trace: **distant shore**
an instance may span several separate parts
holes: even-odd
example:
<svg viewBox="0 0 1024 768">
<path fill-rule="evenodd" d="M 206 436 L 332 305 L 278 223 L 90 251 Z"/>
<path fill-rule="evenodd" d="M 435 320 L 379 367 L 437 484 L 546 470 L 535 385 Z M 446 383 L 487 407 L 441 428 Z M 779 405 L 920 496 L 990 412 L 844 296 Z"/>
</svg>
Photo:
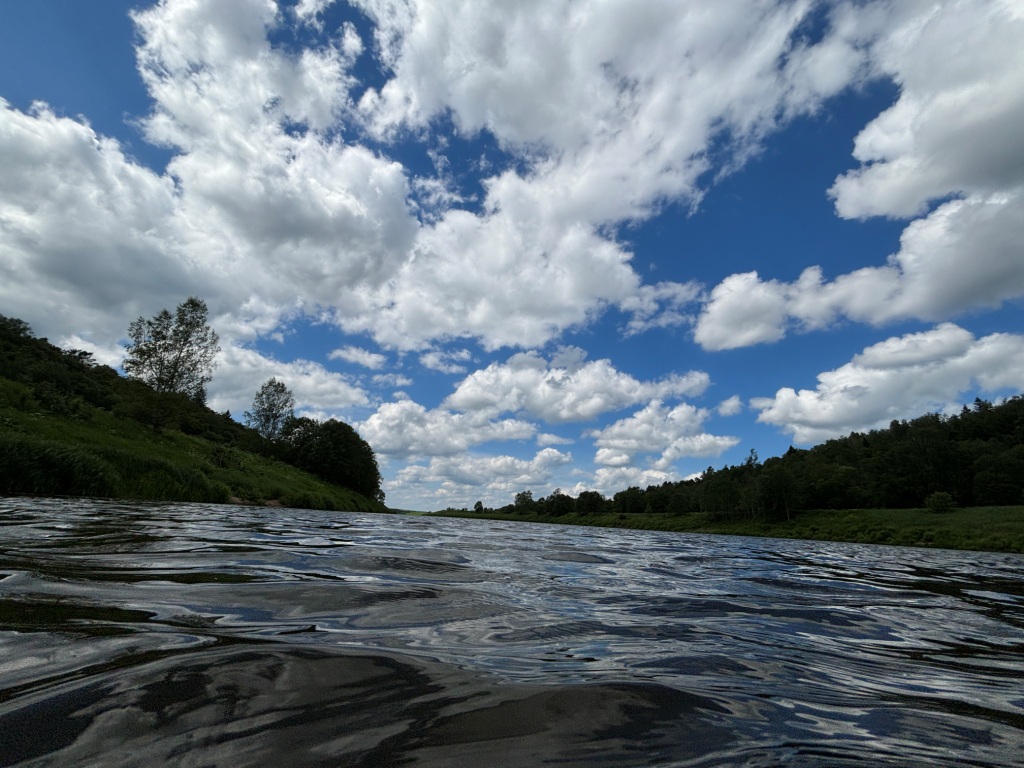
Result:
<svg viewBox="0 0 1024 768">
<path fill-rule="evenodd" d="M 789 520 L 774 522 L 735 518 L 717 520 L 699 514 L 679 515 L 656 513 L 627 515 L 610 513 L 583 516 L 574 514 L 556 517 L 531 514 L 483 513 L 451 511 L 429 513 L 438 516 L 649 530 L 750 536 L 996 552 L 1024 553 L 1024 506 L 959 508 L 946 514 L 917 509 L 806 510 L 797 513 Z"/>
</svg>

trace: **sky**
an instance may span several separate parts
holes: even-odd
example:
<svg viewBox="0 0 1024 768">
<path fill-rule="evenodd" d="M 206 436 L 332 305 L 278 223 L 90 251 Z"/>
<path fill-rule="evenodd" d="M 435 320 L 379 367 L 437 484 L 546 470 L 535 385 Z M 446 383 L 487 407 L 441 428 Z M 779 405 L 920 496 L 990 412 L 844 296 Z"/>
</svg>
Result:
<svg viewBox="0 0 1024 768">
<path fill-rule="evenodd" d="M 207 404 L 242 419 L 260 385 L 275 376 L 293 390 L 299 414 L 351 423 L 377 453 L 389 507 L 422 510 L 508 504 L 519 491 L 606 494 L 690 477 L 758 454 L 761 459 L 930 412 L 954 413 L 978 396 L 993 401 L 1024 392 L 1024 7 L 1018 0 L 724 0 L 348 0 L 3 0 L 0 4 L 0 309 L 59 346 L 90 350 L 100 362 L 119 367 L 129 323 L 197 295 L 206 301 L 222 347 Z"/>
</svg>

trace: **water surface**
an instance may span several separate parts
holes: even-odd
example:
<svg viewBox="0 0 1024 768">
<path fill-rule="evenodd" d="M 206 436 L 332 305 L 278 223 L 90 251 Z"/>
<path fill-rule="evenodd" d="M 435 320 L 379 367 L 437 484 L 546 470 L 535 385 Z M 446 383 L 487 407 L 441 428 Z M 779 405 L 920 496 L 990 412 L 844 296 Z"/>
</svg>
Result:
<svg viewBox="0 0 1024 768">
<path fill-rule="evenodd" d="M 116 503 L 90 500 L 0 499 L 0 766 L 755 766 L 1024 766 L 1024 556 L 477 521 L 189 504 Z"/>
</svg>

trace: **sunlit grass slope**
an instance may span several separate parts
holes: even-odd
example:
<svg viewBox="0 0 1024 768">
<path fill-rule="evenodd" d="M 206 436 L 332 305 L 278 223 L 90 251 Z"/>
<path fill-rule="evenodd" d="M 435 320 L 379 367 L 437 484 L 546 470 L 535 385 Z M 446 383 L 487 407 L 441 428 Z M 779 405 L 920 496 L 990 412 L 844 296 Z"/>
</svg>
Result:
<svg viewBox="0 0 1024 768">
<path fill-rule="evenodd" d="M 38 410 L 10 407 L 0 398 L 0 494 L 79 495 L 120 498 L 208 502 L 278 503 L 293 507 L 362 511 L 386 511 L 384 505 L 351 491 L 328 483 L 287 464 L 174 430 L 156 430 L 97 408 L 75 418 L 65 418 Z"/>
</svg>

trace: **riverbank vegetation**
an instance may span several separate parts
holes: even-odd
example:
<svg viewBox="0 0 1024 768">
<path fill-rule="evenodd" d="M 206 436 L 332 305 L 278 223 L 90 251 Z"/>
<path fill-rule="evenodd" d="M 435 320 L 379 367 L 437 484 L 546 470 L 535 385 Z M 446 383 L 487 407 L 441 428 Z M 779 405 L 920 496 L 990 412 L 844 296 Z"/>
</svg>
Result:
<svg viewBox="0 0 1024 768">
<path fill-rule="evenodd" d="M 274 439 L 205 406 L 205 379 L 210 360 L 203 360 L 185 392 L 166 385 L 164 370 L 152 364 L 156 383 L 122 377 L 113 369 L 96 363 L 88 352 L 61 349 L 33 335 L 25 322 L 0 315 L 0 494 L 69 495 L 180 501 L 271 503 L 304 508 L 385 511 L 379 470 L 372 450 L 347 423 L 290 418 Z M 147 327 L 132 340 L 135 345 L 173 336 L 173 322 L 165 311 L 168 329 Z M 216 345 L 216 336 L 202 336 L 209 349 Z"/>
<path fill-rule="evenodd" d="M 625 527 L 1024 552 L 1024 404 L 1024 398 L 1016 396 L 996 405 L 979 399 L 956 415 L 927 414 L 910 421 L 892 421 L 888 428 L 844 436 L 806 450 L 792 448 L 784 455 L 761 462 L 754 450 L 741 465 L 709 468 L 698 477 L 645 488 L 630 487 L 609 498 L 588 490 L 573 498 L 559 491 L 535 500 L 528 489 L 517 494 L 510 505 L 491 510 L 478 503 L 472 511 L 448 509 L 440 514 Z"/>
<path fill-rule="evenodd" d="M 784 521 L 690 514 L 642 513 L 631 515 L 609 512 L 590 515 L 569 514 L 559 517 L 509 510 L 486 510 L 482 513 L 456 509 L 433 513 L 440 516 L 497 519 L 526 522 L 683 532 L 943 548 L 965 550 L 1024 553 L 1024 506 L 959 508 L 955 514 L 938 514 L 926 509 L 803 510 Z"/>
</svg>

